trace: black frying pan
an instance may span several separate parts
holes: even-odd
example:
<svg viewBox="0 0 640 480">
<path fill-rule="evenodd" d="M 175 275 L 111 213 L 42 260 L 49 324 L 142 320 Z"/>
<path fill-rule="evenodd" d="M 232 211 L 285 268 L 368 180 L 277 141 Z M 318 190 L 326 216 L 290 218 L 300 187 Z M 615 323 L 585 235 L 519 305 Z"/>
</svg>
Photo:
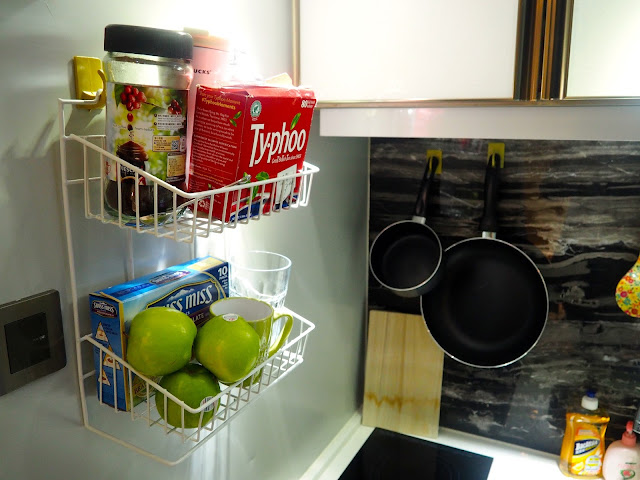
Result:
<svg viewBox="0 0 640 480">
<path fill-rule="evenodd" d="M 443 279 L 435 289 L 421 297 L 421 311 L 429 332 L 438 345 L 451 357 L 467 365 L 479 367 L 501 367 L 516 361 L 524 356 L 535 346 L 545 327 L 548 313 L 548 295 L 545 282 L 534 262 L 523 252 L 511 244 L 495 238 L 497 227 L 496 209 L 499 180 L 499 159 L 496 154 L 487 165 L 485 181 L 485 204 L 480 226 L 482 237 L 467 239 L 456 243 L 446 249 L 443 265 Z"/>
<path fill-rule="evenodd" d="M 426 223 L 427 201 L 434 174 L 438 167 L 439 161 L 436 157 L 428 159 L 422 180 L 412 219 L 396 222 L 386 227 L 378 235 L 371 246 L 369 258 L 370 269 L 373 275 L 380 284 L 401 297 L 417 297 L 431 290 L 439 282 L 443 253 L 442 245 L 437 235 Z"/>
</svg>

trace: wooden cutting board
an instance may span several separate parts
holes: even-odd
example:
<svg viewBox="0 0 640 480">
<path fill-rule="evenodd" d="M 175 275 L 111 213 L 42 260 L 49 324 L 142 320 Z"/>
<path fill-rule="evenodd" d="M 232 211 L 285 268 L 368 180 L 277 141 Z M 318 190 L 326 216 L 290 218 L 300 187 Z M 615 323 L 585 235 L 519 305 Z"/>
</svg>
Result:
<svg viewBox="0 0 640 480">
<path fill-rule="evenodd" d="M 362 424 L 369 426 L 378 427 L 405 434 L 434 438 L 438 436 L 443 364 L 444 353 L 433 340 L 426 329 L 422 316 L 383 311 L 371 310 L 369 318 L 368 337 L 365 366 L 365 379 Z"/>
</svg>

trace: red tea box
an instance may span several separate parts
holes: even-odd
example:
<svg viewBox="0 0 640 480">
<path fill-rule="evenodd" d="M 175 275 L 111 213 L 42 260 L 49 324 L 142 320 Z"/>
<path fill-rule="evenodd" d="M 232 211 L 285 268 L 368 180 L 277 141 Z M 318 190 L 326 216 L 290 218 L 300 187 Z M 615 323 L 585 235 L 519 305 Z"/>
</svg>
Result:
<svg viewBox="0 0 640 480">
<path fill-rule="evenodd" d="M 313 91 L 304 88 L 248 85 L 216 88 L 199 85 L 197 89 L 190 157 L 188 191 L 193 193 L 228 186 L 248 176 L 248 181 L 252 182 L 294 175 L 302 169 L 307 147 L 313 113 L 316 101 Z M 262 187 L 246 188 L 229 195 L 224 213 L 224 195 L 216 195 L 213 207 L 213 217 L 227 221 L 255 215 L 263 208 L 263 213 L 286 206 L 297 196 L 300 178 L 280 181 Z M 206 199 L 198 204 L 198 213 L 205 216 L 209 213 L 209 203 Z"/>
</svg>

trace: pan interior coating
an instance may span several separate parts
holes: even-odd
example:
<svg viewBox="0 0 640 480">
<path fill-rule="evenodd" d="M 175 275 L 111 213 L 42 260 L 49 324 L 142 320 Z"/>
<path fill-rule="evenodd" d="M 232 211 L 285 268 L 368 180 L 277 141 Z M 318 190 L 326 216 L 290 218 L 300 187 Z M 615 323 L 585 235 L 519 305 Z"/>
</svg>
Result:
<svg viewBox="0 0 640 480">
<path fill-rule="evenodd" d="M 482 366 L 502 365 L 521 357 L 536 343 L 545 325 L 548 311 L 548 300 L 544 281 L 535 266 L 522 251 L 504 242 L 488 239 L 475 239 L 453 245 L 445 252 L 444 277 L 440 285 L 421 298 L 421 305 L 427 326 L 435 341 L 450 355 L 466 363 Z"/>
<path fill-rule="evenodd" d="M 381 232 L 373 243 L 370 255 L 371 268 L 380 282 L 393 289 L 404 290 L 414 289 L 428 281 L 440 267 L 443 252 L 437 235 L 427 226 L 421 223 L 413 221 L 402 221 L 391 225 Z"/>
<path fill-rule="evenodd" d="M 381 259 L 381 273 L 383 281 L 394 288 L 409 288 L 419 285 L 433 275 L 439 262 L 439 255 L 435 255 L 433 251 L 438 251 L 438 245 L 430 238 L 424 235 L 408 235 L 397 240 L 390 246 Z"/>
</svg>

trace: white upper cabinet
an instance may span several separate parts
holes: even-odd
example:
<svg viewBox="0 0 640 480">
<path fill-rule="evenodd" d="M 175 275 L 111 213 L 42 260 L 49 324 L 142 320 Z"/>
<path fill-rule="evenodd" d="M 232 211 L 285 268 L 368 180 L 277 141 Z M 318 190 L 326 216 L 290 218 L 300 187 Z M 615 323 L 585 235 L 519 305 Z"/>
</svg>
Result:
<svg viewBox="0 0 640 480">
<path fill-rule="evenodd" d="M 514 95 L 514 79 L 518 25 L 518 0 L 323 0 L 299 0 L 300 30 L 300 84 L 313 87 L 319 101 L 381 101 L 481 99 L 512 99 Z"/>
<path fill-rule="evenodd" d="M 566 97 L 640 97 L 640 2 L 636 0 L 610 0 L 604 1 L 582 0 L 574 0 L 571 21 L 570 46 L 568 54 L 568 64 Z"/>
</svg>

